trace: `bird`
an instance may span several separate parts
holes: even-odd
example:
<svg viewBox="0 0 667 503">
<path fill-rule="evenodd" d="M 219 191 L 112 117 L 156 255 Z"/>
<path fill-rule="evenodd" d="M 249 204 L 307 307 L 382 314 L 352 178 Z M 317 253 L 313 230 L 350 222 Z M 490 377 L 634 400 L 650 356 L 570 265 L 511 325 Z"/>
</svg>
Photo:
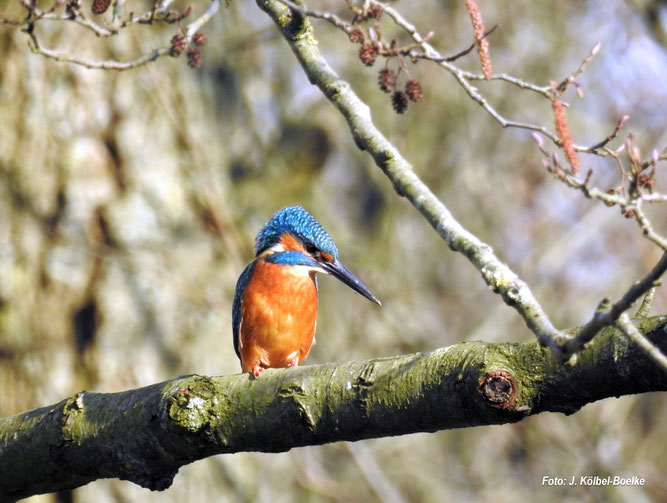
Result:
<svg viewBox="0 0 667 503">
<path fill-rule="evenodd" d="M 318 307 L 318 292 L 317 273 L 331 275 L 374 303 L 382 305 L 372 292 L 348 269 L 340 262 L 338 250 L 332 239 L 319 222 L 301 206 L 289 206 L 276 211 L 258 233 L 255 242 L 255 258 L 244 270 L 237 281 L 232 310 L 232 322 L 234 349 L 240 361 L 243 374 L 249 372 L 256 378 L 267 368 L 297 367 L 307 357 L 314 340 Z"/>
</svg>

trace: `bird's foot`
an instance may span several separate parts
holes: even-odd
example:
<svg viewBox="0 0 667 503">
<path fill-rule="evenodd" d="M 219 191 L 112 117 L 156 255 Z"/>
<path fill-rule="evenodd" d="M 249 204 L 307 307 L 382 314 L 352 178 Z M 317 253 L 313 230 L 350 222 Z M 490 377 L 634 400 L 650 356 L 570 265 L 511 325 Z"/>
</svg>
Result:
<svg viewBox="0 0 667 503">
<path fill-rule="evenodd" d="M 298 367 L 299 363 L 299 358 L 300 357 L 296 356 L 294 358 L 288 361 L 287 366 L 289 368 L 295 367 L 294 368 Z"/>
<path fill-rule="evenodd" d="M 258 364 L 251 369 L 251 371 L 252 375 L 256 378 L 258 377 L 260 373 L 264 371 L 264 368 Z"/>
</svg>

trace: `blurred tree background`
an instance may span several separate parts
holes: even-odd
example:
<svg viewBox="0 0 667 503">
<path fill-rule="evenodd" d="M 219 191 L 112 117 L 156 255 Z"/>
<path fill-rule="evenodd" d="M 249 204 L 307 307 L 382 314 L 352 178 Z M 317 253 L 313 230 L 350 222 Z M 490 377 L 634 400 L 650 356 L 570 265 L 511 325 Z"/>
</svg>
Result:
<svg viewBox="0 0 667 503">
<path fill-rule="evenodd" d="M 451 252 L 422 217 L 395 192 L 371 159 L 355 146 L 342 117 L 307 79 L 270 19 L 252 2 L 237 0 L 222 8 L 203 30 L 208 38 L 201 69 L 190 69 L 184 58 L 167 58 L 128 72 L 89 70 L 30 54 L 26 33 L 0 25 L 0 417 L 50 404 L 83 389 L 110 392 L 143 386 L 183 374 L 226 374 L 240 372 L 231 337 L 231 305 L 236 279 L 252 256 L 253 237 L 265 221 L 281 206 L 298 203 L 313 213 L 334 237 L 344 261 L 384 303 L 380 310 L 337 282 L 321 277 L 318 337 L 307 364 L 379 357 L 432 349 L 466 340 L 521 341 L 533 337 L 517 314 L 492 293 L 464 258 Z M 295 449 L 285 454 L 245 453 L 211 458 L 183 468 L 168 491 L 157 494 L 119 480 L 101 480 L 73 492 L 72 501 L 384 501 L 525 500 L 534 495 L 545 501 L 659 501 L 667 492 L 665 445 L 667 413 L 663 396 L 648 395 L 596 402 L 570 417 L 546 413 L 518 424 Z M 642 238 L 635 223 L 559 184 L 543 168 L 540 154 L 527 130 L 504 130 L 466 96 L 450 76 L 427 61 L 408 67 L 424 89 L 424 99 L 399 117 L 376 84 L 380 61 L 370 70 L 357 59 L 358 48 L 323 21 L 315 21 L 316 36 L 327 60 L 371 107 L 374 120 L 463 224 L 489 243 L 529 284 L 559 328 L 585 323 L 602 296 L 616 297 L 658 261 L 660 250 Z M 573 71 L 598 40 L 603 49 L 581 77 L 586 98 L 571 97 L 568 118 L 576 143 L 593 144 L 608 135 L 621 114 L 632 116 L 626 127 L 646 154 L 667 144 L 667 54 L 664 43 L 666 2 L 599 0 L 478 2 L 488 25 L 501 25 L 489 40 L 495 70 L 544 85 Z M 94 59 L 126 59 L 168 43 L 177 26 L 135 26 L 102 40 L 72 23 L 40 23 L 41 43 Z M 401 1 L 393 5 L 423 32 L 434 30 L 433 45 L 447 55 L 471 44 L 471 24 L 462 1 Z M 552 126 L 550 102 L 498 81 L 477 84 L 500 112 L 510 117 Z M 645 477 L 645 487 L 541 487 L 543 476 L 613 475 Z M 605 160 L 583 156 L 583 170 L 593 166 L 598 185 L 618 184 L 618 168 Z M 17 19 L 25 14 L 18 1 L 0 0 L 0 11 Z M 344 1 L 312 1 L 310 7 L 345 11 Z M 667 312 L 665 287 L 658 291 L 653 313 Z M 649 212 L 661 233 L 667 230 L 664 210 Z M 459 64 L 476 72 L 479 64 L 474 52 Z M 664 192 L 664 169 L 657 181 Z M 51 495 L 29 501 L 55 501 Z"/>
</svg>

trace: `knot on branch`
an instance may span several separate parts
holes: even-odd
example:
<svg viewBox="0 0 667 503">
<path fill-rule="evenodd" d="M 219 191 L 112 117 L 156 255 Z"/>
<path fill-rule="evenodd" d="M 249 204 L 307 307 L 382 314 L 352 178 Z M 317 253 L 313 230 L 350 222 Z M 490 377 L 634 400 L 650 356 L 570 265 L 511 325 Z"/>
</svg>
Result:
<svg viewBox="0 0 667 503">
<path fill-rule="evenodd" d="M 81 436 L 81 432 L 86 427 L 83 423 L 84 413 L 84 399 L 85 391 L 81 391 L 68 400 L 63 408 L 62 431 L 63 437 L 68 441 L 74 441 Z"/>
<path fill-rule="evenodd" d="M 518 385 L 515 379 L 509 372 L 501 370 L 491 371 L 480 378 L 478 390 L 483 397 L 492 407 L 506 409 L 514 404 L 518 391 Z"/>
<path fill-rule="evenodd" d="M 213 410 L 213 404 L 215 401 L 215 394 L 213 386 L 209 379 L 198 376 L 193 382 L 184 387 L 178 388 L 169 399 L 167 409 L 170 417 L 180 426 L 192 433 L 197 433 L 209 427 L 211 416 L 215 414 Z"/>
</svg>

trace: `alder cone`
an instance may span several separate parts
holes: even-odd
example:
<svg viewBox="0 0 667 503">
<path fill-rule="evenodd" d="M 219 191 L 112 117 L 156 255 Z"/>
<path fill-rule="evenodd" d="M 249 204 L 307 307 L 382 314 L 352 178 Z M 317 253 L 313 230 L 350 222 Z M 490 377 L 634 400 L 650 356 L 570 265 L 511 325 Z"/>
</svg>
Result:
<svg viewBox="0 0 667 503">
<path fill-rule="evenodd" d="M 93 13 L 94 14 L 99 15 L 104 13 L 109 7 L 111 3 L 111 0 L 93 0 L 93 3 L 91 9 Z"/>
</svg>

